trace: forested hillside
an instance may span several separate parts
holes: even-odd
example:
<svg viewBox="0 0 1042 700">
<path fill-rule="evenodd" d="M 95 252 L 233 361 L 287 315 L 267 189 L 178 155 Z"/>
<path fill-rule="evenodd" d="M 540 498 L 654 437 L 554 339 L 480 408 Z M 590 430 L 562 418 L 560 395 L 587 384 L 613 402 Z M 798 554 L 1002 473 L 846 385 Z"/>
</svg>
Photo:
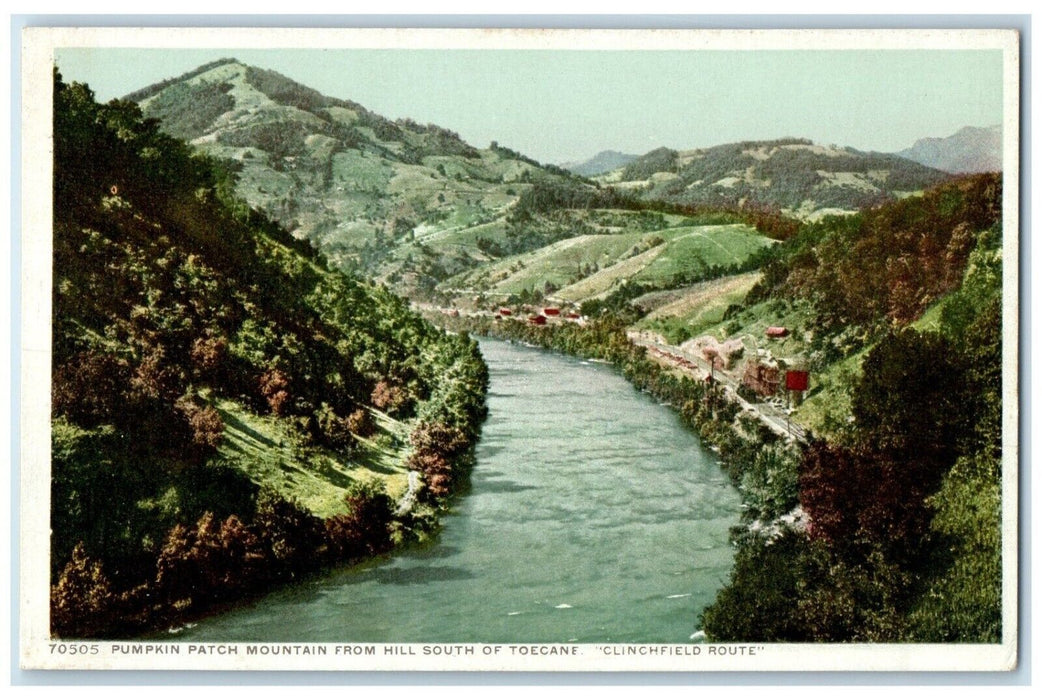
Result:
<svg viewBox="0 0 1042 700">
<path fill-rule="evenodd" d="M 226 58 L 128 95 L 169 134 L 186 139 L 237 174 L 235 193 L 301 239 L 309 240 L 335 266 L 388 284 L 394 291 L 414 299 L 444 303 L 470 302 L 474 290 L 508 294 L 526 290 L 529 297 L 581 281 L 598 269 L 627 261 L 633 248 L 584 237 L 654 231 L 691 216 L 698 222 L 719 223 L 721 211 L 731 213 L 726 223 L 746 223 L 774 238 L 785 237 L 765 226 L 769 217 L 816 218 L 828 212 L 847 212 L 922 191 L 949 175 L 897 156 L 815 144 L 803 139 L 737 143 L 689 151 L 657 149 L 636 159 L 615 159 L 617 170 L 596 176 L 596 182 L 561 168 L 540 163 L 493 141 L 486 149 L 470 145 L 449 129 L 408 119 L 389 120 L 350 100 L 326 96 L 279 74 Z M 535 273 L 506 286 L 490 281 L 497 273 L 493 268 L 526 263 L 514 258 L 568 239 L 599 252 L 577 256 L 575 269 L 567 275 Z M 591 292 L 583 287 L 568 291 L 568 302 L 603 295 L 616 276 L 595 280 Z M 691 272 L 690 278 L 705 279 L 706 274 Z"/>
<path fill-rule="evenodd" d="M 918 197 L 810 226 L 773 251 L 776 256 L 745 305 L 808 303 L 813 367 L 822 370 L 858 355 L 861 367 L 837 388 L 850 412 L 830 425 L 828 440 L 814 440 L 804 452 L 799 471 L 798 497 L 812 524 L 808 534 L 789 532 L 769 541 L 746 531 L 741 539 L 732 580 L 704 615 L 705 629 L 713 639 L 812 641 L 999 641 L 1001 637 L 1001 522 L 1002 326 L 1001 181 L 996 175 L 983 175 L 943 185 Z M 934 309 L 932 323 L 923 318 L 926 309 Z"/>
<path fill-rule="evenodd" d="M 437 506 L 463 478 L 466 458 L 483 418 L 487 372 L 474 343 L 466 337 L 447 335 L 414 316 L 403 302 L 383 289 L 330 271 L 321 256 L 234 197 L 234 178 L 217 162 L 161 131 L 132 101 L 98 105 L 86 85 L 66 85 L 56 72 L 54 90 L 54 235 L 52 433 L 52 631 L 61 636 L 95 636 L 157 626 L 249 594 L 324 564 L 370 556 L 428 530 Z"/>
</svg>

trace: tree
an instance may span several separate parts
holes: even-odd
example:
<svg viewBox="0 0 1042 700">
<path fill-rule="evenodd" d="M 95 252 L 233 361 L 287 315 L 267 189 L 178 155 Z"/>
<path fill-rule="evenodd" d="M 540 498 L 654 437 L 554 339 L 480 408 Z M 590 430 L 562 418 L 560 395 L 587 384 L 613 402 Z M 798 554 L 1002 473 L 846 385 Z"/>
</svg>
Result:
<svg viewBox="0 0 1042 700">
<path fill-rule="evenodd" d="M 290 380 L 287 374 L 278 368 L 270 368 L 262 374 L 258 382 L 258 388 L 261 395 L 265 400 L 271 413 L 278 416 L 284 415 L 288 412 L 290 397 Z"/>
<path fill-rule="evenodd" d="M 344 501 L 349 511 L 345 514 L 333 516 L 325 520 L 326 538 L 337 559 L 352 559 L 381 553 L 390 549 L 392 543 L 390 526 L 393 515 L 393 504 L 380 482 L 373 480 L 352 482 Z"/>
<path fill-rule="evenodd" d="M 90 637 L 105 629 L 112 622 L 109 618 L 114 600 L 110 583 L 103 570 L 101 562 L 88 556 L 83 543 L 78 543 L 72 551 L 72 556 L 55 585 L 51 588 L 51 629 L 54 634 L 66 637 Z"/>
<path fill-rule="evenodd" d="M 818 442 L 806 448 L 800 476 L 800 502 L 810 516 L 812 536 L 828 542 L 838 550 L 859 556 L 865 545 L 878 545 L 900 561 L 907 562 L 919 552 L 932 514 L 925 500 L 936 488 L 936 477 L 915 462 L 896 457 L 892 452 L 850 448 Z"/>
<path fill-rule="evenodd" d="M 184 395 L 175 404 L 176 408 L 187 422 L 191 433 L 191 443 L 201 456 L 206 456 L 216 451 L 222 441 L 224 433 L 224 425 L 220 415 L 216 409 L 211 406 L 203 404 L 196 396 Z"/>
<path fill-rule="evenodd" d="M 270 489 L 265 489 L 258 495 L 253 527 L 259 541 L 266 551 L 265 555 L 272 564 L 272 574 L 277 578 L 291 578 L 302 572 L 313 568 L 316 560 L 321 560 L 319 549 L 323 541 L 323 522 L 293 501 L 286 499 Z"/>
<path fill-rule="evenodd" d="M 124 412 L 130 375 L 129 364 L 113 355 L 96 351 L 87 351 L 76 355 L 55 369 L 52 384 L 52 409 L 55 415 L 63 415 L 75 422 L 86 427 L 92 427 L 103 423 L 116 421 Z"/>
<path fill-rule="evenodd" d="M 862 367 L 862 377 L 852 392 L 852 412 L 859 441 L 875 450 L 890 452 L 899 460 L 916 466 L 931 491 L 937 486 L 944 470 L 952 465 L 957 453 L 959 437 L 964 432 L 967 419 L 963 411 L 965 396 L 963 364 L 955 348 L 941 335 L 906 329 L 886 335 L 867 356 Z"/>
</svg>

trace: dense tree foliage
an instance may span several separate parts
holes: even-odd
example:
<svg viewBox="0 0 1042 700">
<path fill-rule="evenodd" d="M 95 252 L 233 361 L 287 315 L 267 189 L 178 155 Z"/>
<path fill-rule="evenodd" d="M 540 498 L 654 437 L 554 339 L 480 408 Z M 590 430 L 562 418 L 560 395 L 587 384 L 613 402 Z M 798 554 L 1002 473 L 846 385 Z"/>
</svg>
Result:
<svg viewBox="0 0 1042 700">
<path fill-rule="evenodd" d="M 825 641 L 998 641 L 1001 637 L 1001 497 L 1002 274 L 999 226 L 1000 182 L 996 175 L 981 175 L 947 184 L 916 198 L 865 211 L 858 216 L 810 225 L 777 249 L 750 301 L 794 295 L 810 300 L 817 314 L 818 346 L 845 338 L 848 352 L 870 346 L 851 391 L 851 422 L 828 443 L 816 441 L 804 451 L 799 478 L 799 500 L 811 519 L 810 538 L 781 556 L 798 574 L 767 577 L 752 564 L 758 556 L 770 566 L 779 550 L 765 554 L 757 540 L 741 545 L 732 581 L 705 615 L 706 632 L 717 639 L 768 639 L 781 624 L 790 639 Z M 788 600 L 769 612 L 772 622 L 761 635 L 747 624 L 750 603 L 763 594 L 766 600 Z M 922 332 L 906 325 L 941 296 L 940 329 Z"/>
<path fill-rule="evenodd" d="M 52 534 L 53 630 L 61 635 L 96 634 L 153 625 L 291 578 L 320 565 L 385 551 L 391 544 L 393 504 L 379 485 L 354 486 L 329 523 L 249 480 L 245 453 L 221 451 L 227 432 L 219 401 L 230 401 L 250 413 L 277 421 L 298 445 L 318 445 L 348 457 L 359 438 L 374 434 L 373 411 L 384 408 L 402 421 L 444 425 L 456 431 L 443 468 L 451 479 L 464 467 L 483 418 L 487 373 L 473 340 L 435 330 L 384 289 L 328 271 L 322 258 L 231 196 L 230 172 L 164 133 L 131 102 L 96 103 L 86 85 L 64 83 L 56 73 L 54 87 L 55 157 L 52 418 Z M 434 504 L 447 492 L 428 484 Z"/>
<path fill-rule="evenodd" d="M 657 173 L 664 172 L 675 172 L 677 168 L 676 162 L 678 154 L 675 150 L 662 147 L 648 152 L 625 166 L 622 175 L 622 180 L 630 181 L 646 179 Z"/>
<path fill-rule="evenodd" d="M 823 329 L 832 330 L 847 326 L 903 325 L 918 317 L 929 305 L 961 284 L 968 260 L 980 234 L 999 223 L 1002 197 L 1000 177 L 991 173 L 946 183 L 920 196 L 866 210 L 854 217 L 830 218 L 807 226 L 795 237 L 775 251 L 776 259 L 765 267 L 763 282 L 751 294 L 750 301 L 776 296 L 805 298 L 814 302 L 819 315 L 818 322 Z"/>
</svg>

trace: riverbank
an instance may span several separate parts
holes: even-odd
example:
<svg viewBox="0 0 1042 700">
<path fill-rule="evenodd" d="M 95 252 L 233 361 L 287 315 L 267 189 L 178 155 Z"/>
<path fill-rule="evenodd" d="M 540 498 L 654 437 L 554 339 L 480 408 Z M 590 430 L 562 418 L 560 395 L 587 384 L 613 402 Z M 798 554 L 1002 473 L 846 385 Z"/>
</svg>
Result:
<svg viewBox="0 0 1042 700">
<path fill-rule="evenodd" d="M 512 319 L 492 320 L 471 318 L 451 318 L 446 324 L 450 329 L 517 341 L 591 360 L 600 359 L 610 362 L 633 386 L 672 408 L 688 428 L 694 432 L 718 455 L 721 467 L 739 493 L 742 503 L 740 524 L 731 532 L 739 562 L 748 559 L 749 553 L 785 540 L 807 540 L 808 518 L 799 503 L 799 468 L 803 455 L 800 445 L 784 438 L 732 401 L 718 384 L 699 381 L 687 374 L 648 358 L 644 348 L 630 342 L 624 324 L 609 315 L 592 320 L 584 326 L 572 325 L 536 326 Z M 725 634 L 714 635 L 714 627 L 724 631 L 730 624 L 728 612 L 713 614 L 711 604 L 702 618 L 702 631 L 709 640 L 728 638 Z"/>
<path fill-rule="evenodd" d="M 697 613 L 713 600 L 734 563 L 730 529 L 740 520 L 739 496 L 719 467 L 719 461 L 667 406 L 637 390 L 612 367 L 537 348 L 483 338 L 478 342 L 490 370 L 489 411 L 464 497 L 452 500 L 435 538 L 372 562 L 335 571 L 286 588 L 257 602 L 203 621 L 171 638 L 197 641 L 344 640 L 474 643 L 534 643 L 575 638 L 580 643 L 684 643 L 697 628 Z"/>
<path fill-rule="evenodd" d="M 51 630 L 57 638 L 127 637 L 184 624 L 231 605 L 247 601 L 319 571 L 356 564 L 424 539 L 438 529 L 439 519 L 458 490 L 466 484 L 486 411 L 488 373 L 475 342 L 459 337 L 452 342 L 456 352 L 442 359 L 443 379 L 418 407 L 410 424 L 408 455 L 404 462 L 407 484 L 404 497 L 393 499 L 382 480 L 331 480 L 329 489 L 337 494 L 338 503 L 333 513 L 320 516 L 266 482 L 251 482 L 247 475 L 227 467 L 198 471 L 197 480 L 204 484 L 222 474 L 227 493 L 243 492 L 236 509 L 223 512 L 207 509 L 197 520 L 179 521 L 150 550 L 152 564 L 138 563 L 138 569 L 148 568 L 147 578 L 129 579 L 108 561 L 92 555 L 82 544 L 76 545 L 51 590 Z"/>
<path fill-rule="evenodd" d="M 968 376 L 994 379 L 977 392 L 995 397 L 1000 363 L 986 364 L 978 358 L 997 358 L 997 302 L 979 314 L 987 324 L 987 354 L 953 335 L 906 330 L 888 335 L 866 355 L 864 374 L 852 380 L 854 418 L 840 442 L 813 440 L 805 447 L 787 441 L 726 398 L 718 384 L 699 381 L 646 357 L 645 350 L 627 342 L 625 323 L 608 315 L 595 318 L 584 327 L 536 325 L 508 320 L 469 325 L 473 332 L 505 337 L 583 357 L 608 359 L 637 387 L 673 407 L 696 433 L 720 455 L 722 465 L 743 498 L 742 524 L 733 530 L 734 566 L 728 582 L 702 614 L 702 630 L 710 641 L 823 642 L 999 641 L 1001 637 L 999 446 L 995 427 L 984 431 L 962 422 L 952 398 L 957 357 L 973 368 Z M 996 426 L 998 411 L 992 410 L 985 425 Z M 880 368 L 897 368 L 898 375 L 884 375 Z M 960 438 L 930 441 L 939 433 Z M 981 571 L 984 579 L 978 582 L 970 572 Z"/>
</svg>

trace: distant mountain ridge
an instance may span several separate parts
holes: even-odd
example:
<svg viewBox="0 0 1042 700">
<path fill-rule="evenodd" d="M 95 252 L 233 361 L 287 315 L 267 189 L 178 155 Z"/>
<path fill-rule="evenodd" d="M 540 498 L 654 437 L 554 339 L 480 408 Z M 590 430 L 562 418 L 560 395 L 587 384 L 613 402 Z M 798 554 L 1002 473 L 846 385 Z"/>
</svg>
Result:
<svg viewBox="0 0 1042 700">
<path fill-rule="evenodd" d="M 579 175 L 590 177 L 602 174 L 625 166 L 641 156 L 611 150 L 605 150 L 586 160 L 562 163 L 561 167 Z"/>
<path fill-rule="evenodd" d="M 866 152 L 835 146 L 823 146 L 802 138 L 787 138 L 770 141 L 748 141 L 684 151 L 661 148 L 651 151 L 621 168 L 596 178 L 598 182 L 634 192 L 644 199 L 664 201 L 676 204 L 727 208 L 752 206 L 778 209 L 801 218 L 813 217 L 822 213 L 852 211 L 922 190 L 949 178 L 948 174 L 893 154 Z"/>
<path fill-rule="evenodd" d="M 390 120 L 350 100 L 326 96 L 273 71 L 253 67 L 234 59 L 222 59 L 128 95 L 169 134 L 187 140 L 234 172 L 236 195 L 321 251 L 333 265 L 385 283 L 399 293 L 415 299 L 431 299 L 441 293 L 447 280 L 481 279 L 463 276 L 565 239 L 646 231 L 649 221 L 614 212 L 715 210 L 778 213 L 804 219 L 851 211 L 920 191 L 951 176 L 892 154 L 865 153 L 797 138 L 727 144 L 696 150 L 657 149 L 638 157 L 607 150 L 584 164 L 591 170 L 618 163 L 614 169 L 592 177 L 538 162 L 493 141 L 487 148 L 476 148 L 449 129 L 408 119 Z M 618 260 L 589 260 L 581 253 L 574 267 L 550 281 L 557 285 Z M 632 244 L 609 254 L 629 254 Z M 593 246 L 599 240 L 591 237 L 579 246 Z"/>
<path fill-rule="evenodd" d="M 965 127 L 950 136 L 941 138 L 934 137 L 918 139 L 912 147 L 899 151 L 895 154 L 927 166 L 952 173 L 972 173 L 995 172 L 1002 170 L 1002 130 L 1000 124 L 988 127 Z"/>
</svg>

